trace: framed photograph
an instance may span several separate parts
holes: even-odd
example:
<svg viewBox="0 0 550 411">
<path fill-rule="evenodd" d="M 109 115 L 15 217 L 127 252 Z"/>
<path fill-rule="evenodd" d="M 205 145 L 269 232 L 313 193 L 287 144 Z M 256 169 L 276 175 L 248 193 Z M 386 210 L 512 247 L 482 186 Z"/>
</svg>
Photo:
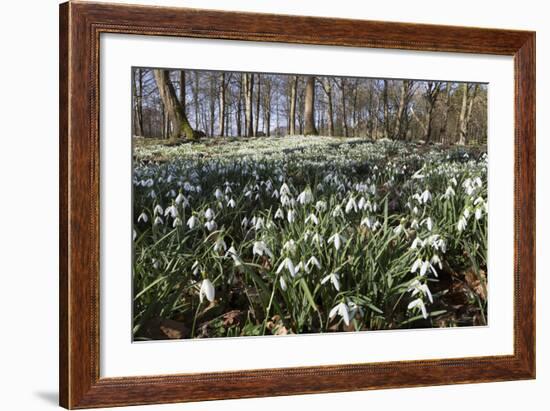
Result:
<svg viewBox="0 0 550 411">
<path fill-rule="evenodd" d="M 60 404 L 68 409 L 527 379 L 535 378 L 535 32 L 140 6 L 71 2 L 60 5 Z"/>
</svg>

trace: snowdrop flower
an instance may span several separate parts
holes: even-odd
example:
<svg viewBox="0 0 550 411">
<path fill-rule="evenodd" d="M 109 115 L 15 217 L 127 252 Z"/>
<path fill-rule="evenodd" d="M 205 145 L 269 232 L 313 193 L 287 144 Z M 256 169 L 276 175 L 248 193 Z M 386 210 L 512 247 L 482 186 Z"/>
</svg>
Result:
<svg viewBox="0 0 550 411">
<path fill-rule="evenodd" d="M 475 212 L 475 216 L 476 220 L 477 220 L 481 219 L 482 215 L 482 208 L 476 208 Z"/>
<path fill-rule="evenodd" d="M 207 220 L 212 220 L 215 216 L 214 211 L 210 208 L 208 208 L 205 212 L 205 214 L 204 214 Z"/>
<path fill-rule="evenodd" d="M 192 215 L 187 221 L 186 223 L 189 228 L 189 229 L 193 229 L 199 222 L 199 220 L 196 216 Z"/>
<path fill-rule="evenodd" d="M 282 210 L 279 208 L 278 208 L 275 214 L 274 218 L 276 219 L 280 219 L 284 218 L 284 214 Z"/>
<path fill-rule="evenodd" d="M 248 220 L 246 216 L 242 219 L 241 224 L 242 228 L 246 228 L 246 227 L 248 224 Z"/>
<path fill-rule="evenodd" d="M 144 212 L 142 212 L 138 218 L 138 223 L 141 222 L 147 223 L 148 219 L 148 217 L 146 213 Z"/>
<path fill-rule="evenodd" d="M 337 217 L 344 217 L 344 215 L 340 205 L 338 205 L 333 209 L 332 213 L 332 217 L 336 218 Z"/>
<path fill-rule="evenodd" d="M 339 303 L 339 304 L 332 308 L 329 314 L 329 318 L 332 320 L 336 315 L 339 315 L 343 320 L 347 327 L 348 325 L 349 327 L 350 319 L 350 318 L 347 305 L 343 303 Z"/>
<path fill-rule="evenodd" d="M 287 217 L 287 219 L 289 223 L 293 223 L 295 219 L 295 211 L 293 210 L 288 210 Z"/>
<path fill-rule="evenodd" d="M 200 270 L 200 265 L 197 259 L 192 266 L 191 268 L 193 271 L 193 275 L 196 276 L 199 274 Z"/>
<path fill-rule="evenodd" d="M 210 280 L 206 279 L 204 280 L 203 280 L 201 285 L 199 294 L 200 302 L 202 303 L 204 296 L 209 302 L 213 302 L 215 297 L 215 289 L 213 285 Z"/>
<path fill-rule="evenodd" d="M 317 258 L 314 256 L 313 256 L 307 261 L 306 266 L 306 271 L 310 272 L 312 268 L 312 266 L 316 266 L 319 269 L 321 269 L 321 265 Z"/>
<path fill-rule="evenodd" d="M 256 255 L 261 256 L 265 255 L 270 257 L 272 259 L 274 258 L 273 254 L 271 251 L 263 241 L 255 241 L 253 245 L 253 254 Z"/>
<path fill-rule="evenodd" d="M 462 216 L 461 216 L 458 222 L 457 227 L 458 231 L 461 232 L 465 229 L 467 224 L 467 220 Z"/>
<path fill-rule="evenodd" d="M 364 197 L 361 197 L 358 203 L 357 202 L 357 207 L 361 210 L 365 208 L 366 204 L 366 201 Z"/>
<path fill-rule="evenodd" d="M 153 199 L 156 198 L 156 194 L 154 190 L 151 190 L 148 195 L 148 197 Z"/>
<path fill-rule="evenodd" d="M 430 260 L 432 264 L 436 264 L 438 265 L 441 270 L 442 268 L 442 264 L 441 260 L 437 254 L 434 254 Z"/>
<path fill-rule="evenodd" d="M 164 195 L 166 196 L 164 197 L 175 197 L 176 195 L 174 190 L 172 189 Z"/>
<path fill-rule="evenodd" d="M 285 183 L 284 182 L 279 191 L 281 195 L 285 195 L 289 196 L 291 194 L 288 185 Z"/>
<path fill-rule="evenodd" d="M 415 219 L 411 222 L 411 228 L 417 230 L 419 227 L 418 221 L 419 220 Z"/>
<path fill-rule="evenodd" d="M 417 249 L 417 247 L 423 248 L 425 245 L 425 241 L 420 239 L 421 238 L 417 237 L 413 240 L 412 246 L 411 244 L 411 249 Z"/>
<path fill-rule="evenodd" d="M 323 285 L 329 281 L 330 279 L 330 281 L 336 290 L 339 291 L 340 289 L 339 274 L 337 273 L 332 273 L 326 276 L 321 280 L 321 284 Z"/>
<path fill-rule="evenodd" d="M 227 248 L 227 246 L 225 242 L 222 238 L 218 238 L 215 243 L 213 248 L 215 252 L 219 252 L 221 250 L 225 252 Z"/>
<path fill-rule="evenodd" d="M 433 222 L 431 218 L 429 217 L 425 219 L 421 222 L 421 225 L 426 225 L 427 229 L 430 231 L 432 230 L 433 226 Z"/>
<path fill-rule="evenodd" d="M 432 196 L 430 192 L 426 189 L 421 195 L 421 199 L 424 204 L 425 204 L 432 199 Z"/>
<path fill-rule="evenodd" d="M 172 225 L 174 228 L 178 226 L 182 226 L 182 220 L 178 217 L 177 217 L 173 220 L 173 224 Z"/>
<path fill-rule="evenodd" d="M 328 239 L 328 243 L 333 243 L 336 250 L 339 250 L 342 244 L 342 242 L 344 239 L 339 233 L 335 233 Z"/>
<path fill-rule="evenodd" d="M 272 198 L 276 198 L 277 199 L 279 198 L 279 194 L 278 190 L 274 190 L 272 194 Z"/>
<path fill-rule="evenodd" d="M 349 214 L 352 210 L 355 212 L 357 212 L 357 208 L 358 208 L 354 198 L 352 197 L 351 196 L 347 203 L 345 209 L 346 214 Z"/>
<path fill-rule="evenodd" d="M 228 201 L 227 206 L 231 208 L 235 208 L 236 204 L 236 201 L 232 198 Z"/>
<path fill-rule="evenodd" d="M 282 290 L 285 291 L 287 290 L 287 286 L 286 281 L 285 281 L 283 276 L 280 276 L 279 279 L 280 285 Z"/>
<path fill-rule="evenodd" d="M 286 257 L 281 263 L 278 268 L 276 272 L 278 274 L 286 267 L 292 277 L 296 277 L 297 272 L 293 263 L 290 258 Z"/>
<path fill-rule="evenodd" d="M 300 204 L 304 205 L 312 202 L 313 200 L 313 195 L 310 188 L 306 188 L 305 190 L 298 195 L 297 200 Z"/>
<path fill-rule="evenodd" d="M 430 261 L 423 261 L 423 262 L 420 268 L 420 275 L 423 276 L 425 275 L 428 269 L 431 265 L 429 262 Z"/>
<path fill-rule="evenodd" d="M 172 218 L 176 218 L 178 216 L 178 212 L 176 207 L 173 204 L 165 209 L 164 214 L 166 216 L 170 215 Z"/>
<path fill-rule="evenodd" d="M 422 264 L 424 262 L 420 259 L 416 259 L 411 268 L 411 272 L 414 273 L 415 273 Z"/>
<path fill-rule="evenodd" d="M 424 318 L 425 320 L 427 317 L 427 311 L 423 301 L 419 298 L 415 300 L 414 300 L 408 305 L 408 309 L 411 310 L 415 308 L 420 308 L 421 311 Z"/>
<path fill-rule="evenodd" d="M 186 203 L 188 203 L 186 197 L 180 192 L 176 198 L 175 201 L 178 205 L 183 202 Z"/>
<path fill-rule="evenodd" d="M 296 252 L 296 245 L 293 239 L 289 239 L 291 240 L 286 241 L 283 246 L 283 250 L 285 250 L 293 254 Z"/>
<path fill-rule="evenodd" d="M 318 218 L 313 214 L 311 214 L 306 218 L 305 223 L 312 222 L 316 225 L 320 224 L 319 223 Z"/>
<path fill-rule="evenodd" d="M 433 303 L 433 297 L 431 293 L 427 284 L 423 284 L 418 281 L 419 280 L 414 280 L 409 287 L 408 291 L 411 292 L 411 296 L 415 296 L 419 293 L 421 293 L 429 298 L 430 302 Z"/>
<path fill-rule="evenodd" d="M 448 186 L 443 196 L 444 198 L 448 200 L 449 199 L 455 195 L 455 193 L 454 189 L 450 186 Z"/>
<path fill-rule="evenodd" d="M 263 218 L 259 217 L 258 218 L 254 217 L 255 219 L 254 224 L 253 222 L 254 228 L 257 232 L 258 231 L 263 228 L 265 227 L 264 221 Z"/>
<path fill-rule="evenodd" d="M 225 254 L 225 258 L 226 257 L 230 256 L 233 259 L 235 267 L 242 266 L 243 264 L 242 260 L 241 260 L 236 251 L 233 245 L 227 251 Z"/>
<path fill-rule="evenodd" d="M 163 213 L 163 208 L 159 205 L 157 204 L 154 209 L 154 215 L 156 216 L 157 214 L 162 215 Z"/>
<path fill-rule="evenodd" d="M 223 197 L 223 193 L 222 192 L 218 187 L 215 191 L 214 195 L 217 200 L 218 200 Z"/>
<path fill-rule="evenodd" d="M 217 227 L 217 223 L 213 220 L 209 221 L 207 221 L 204 225 L 210 232 L 216 229 Z"/>
<path fill-rule="evenodd" d="M 156 217 L 153 224 L 154 226 L 159 225 L 163 225 L 164 223 L 161 217 L 160 216 L 156 216 Z"/>
<path fill-rule="evenodd" d="M 315 205 L 315 209 L 319 212 L 322 212 L 326 211 L 327 207 L 327 205 L 325 201 L 317 201 Z"/>
<path fill-rule="evenodd" d="M 319 233 L 315 233 L 312 237 L 312 244 L 315 244 L 321 247 L 323 246 L 324 242 L 324 238 Z"/>
<path fill-rule="evenodd" d="M 394 228 L 393 231 L 395 235 L 398 235 L 404 231 L 404 228 L 402 224 L 400 224 Z"/>
</svg>

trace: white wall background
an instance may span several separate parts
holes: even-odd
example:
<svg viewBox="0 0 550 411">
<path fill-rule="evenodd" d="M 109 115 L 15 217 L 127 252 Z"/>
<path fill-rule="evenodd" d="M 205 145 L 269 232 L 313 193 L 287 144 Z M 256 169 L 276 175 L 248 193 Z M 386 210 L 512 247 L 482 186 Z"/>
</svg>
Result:
<svg viewBox="0 0 550 411">
<path fill-rule="evenodd" d="M 57 138 L 58 116 L 57 80 L 58 76 L 58 0 L 28 0 L 4 3 L 0 23 L 2 42 L 0 72 L 0 376 L 0 408 L 11 410 L 31 410 L 56 409 L 57 387 L 58 211 L 58 151 Z M 545 2 L 538 0 L 484 2 L 477 0 L 463 0 L 450 2 L 393 0 L 373 3 L 348 0 L 264 0 L 260 2 L 251 0 L 167 0 L 159 1 L 133 0 L 142 3 L 179 5 L 204 8 L 387 20 L 537 30 L 538 153 L 537 262 L 538 379 L 531 381 L 299 396 L 131 408 L 149 410 L 270 410 L 307 408 L 329 410 L 345 407 L 354 408 L 424 410 L 498 409 L 502 411 L 519 409 L 544 410 L 548 407 L 546 394 L 550 388 L 550 279 L 549 275 L 550 219 L 546 211 L 550 206 L 550 162 L 544 160 L 550 149 L 550 127 L 544 115 L 550 111 L 550 103 L 545 94 L 549 92 L 550 54 L 550 15 Z"/>
</svg>

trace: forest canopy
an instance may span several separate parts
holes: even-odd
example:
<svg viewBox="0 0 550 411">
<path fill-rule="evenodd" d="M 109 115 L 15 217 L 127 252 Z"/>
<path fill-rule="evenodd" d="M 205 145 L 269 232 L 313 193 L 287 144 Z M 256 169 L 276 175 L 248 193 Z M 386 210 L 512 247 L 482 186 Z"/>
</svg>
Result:
<svg viewBox="0 0 550 411">
<path fill-rule="evenodd" d="M 139 137 L 176 140 L 182 138 L 191 140 L 207 136 L 249 137 L 299 135 L 316 135 L 350 137 L 364 137 L 376 140 L 384 138 L 394 140 L 463 145 L 485 144 L 487 137 L 487 84 L 440 81 L 381 79 L 300 75 L 133 68 L 133 135 Z"/>
</svg>

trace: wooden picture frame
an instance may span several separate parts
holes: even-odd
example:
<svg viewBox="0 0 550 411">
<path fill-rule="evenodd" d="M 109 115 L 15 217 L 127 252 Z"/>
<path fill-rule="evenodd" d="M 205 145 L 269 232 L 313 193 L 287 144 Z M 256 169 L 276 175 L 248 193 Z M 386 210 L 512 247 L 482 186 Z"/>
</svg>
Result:
<svg viewBox="0 0 550 411">
<path fill-rule="evenodd" d="M 368 21 L 198 10 L 192 9 L 68 2 L 60 6 L 60 402 L 66 408 L 84 408 L 329 392 L 527 379 L 535 378 L 535 32 Z M 99 231 L 99 54 L 101 33 L 116 33 L 213 39 L 246 40 L 445 52 L 476 53 L 513 56 L 515 76 L 514 283 L 514 354 L 503 356 L 325 366 L 118 378 L 100 378 L 99 365 Z"/>
</svg>

